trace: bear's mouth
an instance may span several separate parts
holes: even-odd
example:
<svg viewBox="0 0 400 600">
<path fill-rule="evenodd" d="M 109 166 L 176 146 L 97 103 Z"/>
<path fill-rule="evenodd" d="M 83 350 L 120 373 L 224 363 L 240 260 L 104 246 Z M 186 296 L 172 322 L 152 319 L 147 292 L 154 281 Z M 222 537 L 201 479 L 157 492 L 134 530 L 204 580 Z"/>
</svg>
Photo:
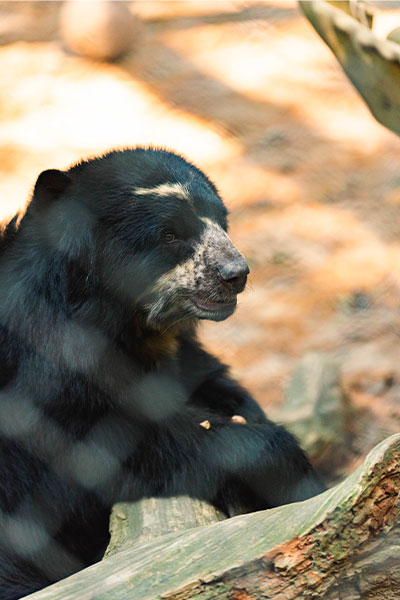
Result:
<svg viewBox="0 0 400 600">
<path fill-rule="evenodd" d="M 234 298 L 228 302 L 224 301 L 211 301 L 207 299 L 196 297 L 192 298 L 194 303 L 197 308 L 206 313 L 221 313 L 232 312 L 236 306 L 237 302 L 237 297 Z"/>
</svg>

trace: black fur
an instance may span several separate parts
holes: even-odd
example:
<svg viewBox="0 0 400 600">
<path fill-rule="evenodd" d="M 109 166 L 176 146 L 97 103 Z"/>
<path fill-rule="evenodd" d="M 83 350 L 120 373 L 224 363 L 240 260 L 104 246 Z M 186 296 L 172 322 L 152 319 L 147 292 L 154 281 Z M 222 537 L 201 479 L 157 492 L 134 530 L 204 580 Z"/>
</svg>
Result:
<svg viewBox="0 0 400 600">
<path fill-rule="evenodd" d="M 196 337 L 196 323 L 202 318 L 221 320 L 233 312 L 237 294 L 243 289 L 248 268 L 226 235 L 227 213 L 215 187 L 202 172 L 177 155 L 162 150 L 139 149 L 118 151 L 76 165 L 65 172 L 53 170 L 40 174 L 32 200 L 17 230 L 14 222 L 5 234 L 0 255 L 0 600 L 14 600 L 66 576 L 99 559 L 108 541 L 108 518 L 112 504 L 120 500 L 135 500 L 145 496 L 187 494 L 214 502 L 230 515 L 304 499 L 324 489 L 296 441 L 285 429 L 270 422 L 250 395 L 230 377 L 226 367 L 202 349 Z M 181 184 L 188 195 L 147 193 L 146 189 L 165 184 Z M 232 415 L 243 415 L 247 424 L 232 423 Z M 199 425 L 209 419 L 209 430 Z"/>
</svg>

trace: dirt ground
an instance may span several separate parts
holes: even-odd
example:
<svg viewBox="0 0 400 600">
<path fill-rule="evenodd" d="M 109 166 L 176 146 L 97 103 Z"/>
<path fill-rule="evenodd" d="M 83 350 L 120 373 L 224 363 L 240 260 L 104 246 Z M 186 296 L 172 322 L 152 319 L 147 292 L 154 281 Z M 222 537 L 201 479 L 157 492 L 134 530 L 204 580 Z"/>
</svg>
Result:
<svg viewBox="0 0 400 600">
<path fill-rule="evenodd" d="M 324 351 L 340 361 L 344 385 L 353 403 L 360 407 L 359 422 L 354 424 L 356 440 L 345 470 L 351 470 L 378 439 L 400 430 L 400 143 L 397 137 L 375 122 L 334 59 L 293 2 L 220 2 L 137 2 L 129 3 L 129 8 L 141 20 L 129 52 L 115 64 L 103 63 L 68 54 L 59 38 L 58 18 L 61 2 L 0 2 L 0 213 L 4 218 L 25 202 L 40 170 L 53 167 L 62 168 L 79 159 L 115 147 L 150 144 L 174 148 L 202 167 L 217 184 L 231 212 L 231 237 L 247 258 L 251 269 L 250 285 L 240 299 L 238 312 L 225 323 L 203 323 L 202 334 L 205 345 L 231 365 L 234 374 L 246 385 L 272 417 L 283 396 L 288 379 L 299 360 L 310 351 Z"/>
</svg>

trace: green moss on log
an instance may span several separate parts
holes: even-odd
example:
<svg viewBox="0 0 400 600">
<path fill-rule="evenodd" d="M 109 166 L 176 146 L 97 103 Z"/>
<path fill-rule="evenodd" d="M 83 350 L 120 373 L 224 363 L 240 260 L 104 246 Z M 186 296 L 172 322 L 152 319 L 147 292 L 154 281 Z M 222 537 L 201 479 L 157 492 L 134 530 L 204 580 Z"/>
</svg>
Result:
<svg viewBox="0 0 400 600">
<path fill-rule="evenodd" d="M 307 501 L 247 515 L 243 515 L 214 524 L 168 534 L 150 542 L 137 544 L 59 583 L 31 596 L 31 600 L 132 600 L 153 600 L 157 598 L 165 600 L 209 599 L 242 600 L 245 592 L 251 598 L 264 597 L 276 600 L 314 597 L 337 598 L 333 593 L 338 577 L 347 582 L 349 599 L 358 584 L 357 573 L 366 573 L 373 587 L 381 571 L 374 572 L 374 558 L 367 559 L 372 546 L 384 570 L 392 580 L 392 587 L 400 594 L 400 578 L 394 564 L 400 560 L 398 530 L 398 499 L 400 487 L 400 434 L 385 440 L 370 453 L 362 466 L 341 484 L 321 495 Z"/>
</svg>

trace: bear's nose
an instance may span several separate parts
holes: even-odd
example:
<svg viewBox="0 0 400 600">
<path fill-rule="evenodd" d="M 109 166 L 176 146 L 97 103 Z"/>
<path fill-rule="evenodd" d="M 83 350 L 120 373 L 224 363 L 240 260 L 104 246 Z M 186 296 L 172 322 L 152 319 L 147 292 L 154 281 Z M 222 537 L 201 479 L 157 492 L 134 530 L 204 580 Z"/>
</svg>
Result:
<svg viewBox="0 0 400 600">
<path fill-rule="evenodd" d="M 218 272 L 220 279 L 225 287 L 228 287 L 232 292 L 239 293 L 244 289 L 248 275 L 250 271 L 246 261 L 241 257 L 238 258 L 233 260 L 218 268 Z"/>
</svg>

